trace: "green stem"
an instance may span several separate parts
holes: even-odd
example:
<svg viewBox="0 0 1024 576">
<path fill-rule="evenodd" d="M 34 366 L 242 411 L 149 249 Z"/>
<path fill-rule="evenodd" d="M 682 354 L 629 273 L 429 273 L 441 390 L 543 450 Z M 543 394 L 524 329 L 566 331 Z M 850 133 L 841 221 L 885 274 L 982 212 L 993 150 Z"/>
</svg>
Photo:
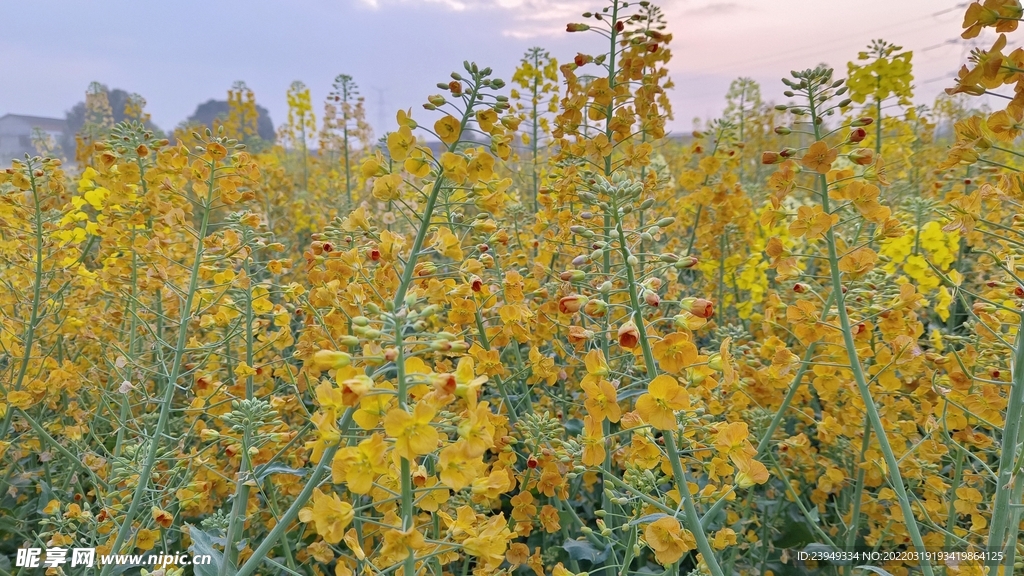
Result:
<svg viewBox="0 0 1024 576">
<path fill-rule="evenodd" d="M 394 302 L 396 309 L 403 305 L 406 293 L 411 285 L 415 266 L 420 255 L 426 235 L 430 227 L 431 219 L 444 179 L 438 167 L 438 173 L 425 204 L 422 218 L 407 261 L 401 277 L 401 281 L 395 295 Z M 466 109 L 460 122 L 459 134 L 461 135 L 471 114 L 478 97 L 478 78 L 474 78 L 475 85 L 470 94 Z M 460 140 L 456 140 L 448 148 L 447 152 L 453 152 Z"/>
<path fill-rule="evenodd" d="M 403 532 L 414 529 L 414 517 L 412 476 L 409 458 L 402 457 L 400 461 L 401 505 L 401 515 Z M 403 327 L 396 317 L 395 326 L 395 345 L 397 352 L 396 364 L 397 372 L 397 387 L 398 409 L 403 410 L 408 410 L 408 384 L 405 371 L 405 355 L 402 331 Z M 411 575 L 415 574 L 415 559 L 414 551 L 410 549 L 404 563 L 404 574 Z"/>
<path fill-rule="evenodd" d="M 1009 519 L 1013 516 L 1012 506 L 1021 502 L 1011 502 L 1011 496 L 1014 491 L 1014 483 L 1021 483 L 1020 477 L 1014 477 L 1014 467 L 1017 454 L 1021 421 L 1024 416 L 1024 315 L 1021 315 L 1015 346 L 1012 370 L 1012 380 L 1001 438 L 1001 449 L 988 543 L 988 551 L 1006 551 L 1007 546 L 1012 547 L 1016 545 L 1019 523 L 1010 523 Z M 986 563 L 991 573 L 995 574 L 1001 560 L 991 556 Z M 1012 569 L 1012 564 L 1007 569 Z"/>
<path fill-rule="evenodd" d="M 948 548 L 951 542 L 950 534 L 953 534 L 957 521 L 957 512 L 955 507 L 955 503 L 957 498 L 956 491 L 960 486 L 962 479 L 964 460 L 964 452 L 955 447 L 957 453 L 952 482 L 950 489 L 950 495 L 949 506 L 947 511 L 946 530 L 947 535 L 944 540 L 944 546 Z"/>
<path fill-rule="evenodd" d="M 115 554 L 119 552 L 131 529 L 131 525 L 141 506 L 144 493 L 148 489 L 161 441 L 169 420 L 170 408 L 178 377 L 183 366 L 182 360 L 185 352 L 194 297 L 198 286 L 200 269 L 204 252 L 204 240 L 208 231 L 216 181 L 216 161 L 210 165 L 210 172 L 200 228 L 198 232 L 188 288 L 180 315 L 178 335 L 174 354 L 154 434 L 150 440 L 149 449 L 125 518 L 118 531 L 110 551 Z M 108 564 L 101 570 L 101 576 L 108 576 L 113 564 Z"/>
<path fill-rule="evenodd" d="M 933 576 L 931 563 L 924 555 L 926 549 L 901 473 L 876 405 L 873 399 L 858 355 L 849 317 L 845 305 L 835 230 L 831 227 L 825 232 L 832 289 L 836 299 L 841 331 L 851 369 L 859 392 L 862 397 L 872 427 L 875 431 L 883 454 L 891 484 L 898 497 L 906 526 L 914 546 L 921 555 L 921 568 L 926 576 Z M 829 185 L 825 175 L 818 175 L 819 192 L 823 211 L 830 214 L 828 190 Z M 820 132 L 813 88 L 808 88 L 809 106 L 816 141 L 820 139 Z"/>
<path fill-rule="evenodd" d="M 685 513 L 683 521 L 694 537 L 698 548 L 712 576 L 724 576 L 724 572 L 719 564 L 702 525 L 691 494 L 689 490 L 687 477 L 680 460 L 678 448 L 673 430 L 663 434 L 665 447 Z M 619 241 L 619 249 L 624 260 L 633 318 L 638 331 L 638 339 L 642 349 L 648 376 L 652 379 L 657 376 L 658 367 L 653 355 L 652 348 L 647 336 L 636 286 L 636 280 L 632 265 L 629 262 L 630 255 L 621 221 L 618 217 L 617 210 L 612 210 L 616 215 L 616 230 Z"/>
<path fill-rule="evenodd" d="M 846 551 L 852 551 L 855 545 L 858 536 L 865 479 L 866 476 L 864 468 L 860 466 L 864 459 L 870 443 L 871 429 L 870 419 L 865 418 L 862 442 L 859 459 L 855 462 L 856 470 L 855 484 L 853 492 L 853 506 L 851 514 L 850 526 L 847 533 L 846 546 Z M 844 567 L 844 575 L 851 576 L 853 566 L 851 564 Z"/>
<path fill-rule="evenodd" d="M 311 497 L 314 490 L 330 470 L 330 464 L 340 444 L 336 444 L 326 448 L 306 485 L 286 512 L 246 562 L 242 565 L 234 576 L 251 576 L 256 570 L 263 559 L 287 530 L 292 522 L 297 518 L 299 511 Z M 351 424 L 354 411 L 349 408 L 344 415 L 339 426 L 341 436 L 345 436 Z"/>
<path fill-rule="evenodd" d="M 244 532 L 244 526 L 250 490 L 251 470 L 251 462 L 248 451 L 252 441 L 252 430 L 249 422 L 245 422 L 243 437 L 240 466 L 236 483 L 236 487 L 225 540 L 224 559 L 219 571 L 219 576 L 226 576 L 230 568 L 234 568 L 237 562 L 238 550 L 235 543 Z M 246 289 L 246 325 L 245 332 L 246 364 L 251 368 L 254 362 L 253 355 L 253 329 L 254 313 L 252 305 L 252 282 L 250 260 L 247 256 L 243 263 L 243 267 L 248 285 Z M 246 378 L 246 400 L 252 400 L 254 392 L 253 376 L 249 374 Z"/>
<path fill-rule="evenodd" d="M 755 458 L 759 458 L 766 453 L 776 430 L 780 425 L 800 386 L 803 378 L 812 365 L 812 359 L 818 342 L 812 342 L 807 348 L 801 361 L 800 365 L 780 406 L 758 444 Z M 707 511 L 700 521 L 706 528 L 716 513 L 723 508 L 726 503 L 728 493 L 722 495 Z M 822 321 L 826 319 L 833 303 L 833 296 L 831 293 L 826 300 L 821 317 Z"/>
</svg>

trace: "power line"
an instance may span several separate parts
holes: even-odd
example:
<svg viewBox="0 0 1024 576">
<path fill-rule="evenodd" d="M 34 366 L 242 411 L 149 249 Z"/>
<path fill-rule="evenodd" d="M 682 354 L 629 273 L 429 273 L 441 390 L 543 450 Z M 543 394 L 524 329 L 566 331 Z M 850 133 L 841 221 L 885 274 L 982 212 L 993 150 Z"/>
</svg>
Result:
<svg viewBox="0 0 1024 576">
<path fill-rule="evenodd" d="M 804 46 L 770 54 L 763 57 L 731 62 L 718 67 L 720 71 L 734 69 L 738 66 L 762 65 L 771 64 L 802 56 L 820 53 L 821 49 L 820 45 Z M 831 40 L 828 46 L 837 47 L 836 42 L 844 42 L 851 40 L 861 42 L 866 35 L 875 35 L 881 32 L 885 32 L 900 28 L 913 23 L 920 22 L 922 18 L 918 17 L 871 30 L 871 31 L 855 33 Z M 968 3 L 960 3 L 950 8 L 929 14 L 930 19 L 966 6 Z M 921 26 L 913 27 L 910 31 L 914 32 L 934 26 L 930 21 Z M 843 47 L 850 45 L 848 41 Z"/>
<path fill-rule="evenodd" d="M 969 2 L 962 2 L 950 8 L 942 10 L 934 13 L 930 16 L 936 16 L 940 15 L 960 9 L 964 8 L 968 6 Z"/>
<path fill-rule="evenodd" d="M 951 38 L 944 41 L 943 42 L 926 47 L 919 50 L 921 52 L 925 52 L 929 51 L 945 46 L 959 43 L 962 39 L 958 37 L 954 37 L 956 38 Z"/>
</svg>

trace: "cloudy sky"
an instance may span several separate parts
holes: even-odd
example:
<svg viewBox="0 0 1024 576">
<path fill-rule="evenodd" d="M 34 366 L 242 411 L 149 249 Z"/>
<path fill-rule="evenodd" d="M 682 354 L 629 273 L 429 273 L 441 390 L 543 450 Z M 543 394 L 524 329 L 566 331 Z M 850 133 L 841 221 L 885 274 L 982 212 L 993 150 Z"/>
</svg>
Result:
<svg viewBox="0 0 1024 576">
<path fill-rule="evenodd" d="M 234 81 L 245 80 L 277 125 L 286 117 L 285 91 L 294 79 L 309 85 L 318 111 L 335 75 L 346 73 L 354 77 L 366 99 L 369 119 L 378 131 L 393 128 L 395 109 L 419 106 L 466 58 L 492 68 L 507 81 L 525 49 L 541 45 L 563 62 L 580 52 L 598 52 L 595 35 L 565 33 L 565 22 L 580 20 L 580 13 L 602 7 L 601 0 L 187 0 L 159 3 L 122 0 L 0 0 L 3 23 L 0 39 L 0 112 L 59 117 L 82 97 L 91 80 L 144 95 L 155 123 L 168 130 L 190 115 L 198 103 L 214 98 L 222 99 Z M 958 39 L 965 2 L 950 0 L 661 0 L 673 38 L 673 130 L 689 131 L 693 119 L 718 116 L 730 80 L 747 75 L 760 82 L 766 99 L 781 100 L 780 76 L 824 62 L 841 70 L 872 38 L 884 38 L 913 50 L 918 102 L 931 103 L 966 57 L 971 46 Z"/>
</svg>

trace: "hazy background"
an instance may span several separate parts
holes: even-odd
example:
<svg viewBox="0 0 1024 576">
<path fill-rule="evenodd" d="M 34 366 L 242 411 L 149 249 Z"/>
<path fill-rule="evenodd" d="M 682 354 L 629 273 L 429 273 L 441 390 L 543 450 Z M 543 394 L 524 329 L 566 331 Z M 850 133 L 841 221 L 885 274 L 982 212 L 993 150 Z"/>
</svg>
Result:
<svg viewBox="0 0 1024 576">
<path fill-rule="evenodd" d="M 365 98 L 368 118 L 378 135 L 394 126 L 394 110 L 419 106 L 466 58 L 491 67 L 506 81 L 525 50 L 538 44 L 564 63 L 578 51 L 599 52 L 596 35 L 565 33 L 565 22 L 580 20 L 581 12 L 602 8 L 601 0 L 290 0 L 286 2 L 223 0 L 128 1 L 0 0 L 0 115 L 12 113 L 63 118 L 92 81 L 144 95 L 154 123 L 168 132 L 194 112 L 198 103 L 223 98 L 234 81 L 243 80 L 254 90 L 259 104 L 267 108 L 276 127 L 286 118 L 285 94 L 292 80 L 301 80 L 311 88 L 317 116 L 336 74 L 352 74 Z M 970 46 L 958 38 L 965 2 L 941 0 L 663 0 L 674 52 L 670 67 L 676 87 L 671 96 L 676 116 L 669 129 L 688 132 L 694 117 L 709 118 L 721 113 L 727 86 L 737 76 L 749 76 L 760 82 L 766 100 L 782 101 L 780 76 L 824 62 L 845 73 L 845 66 L 872 38 L 883 38 L 913 50 L 917 102 L 930 104 L 966 58 Z"/>
</svg>

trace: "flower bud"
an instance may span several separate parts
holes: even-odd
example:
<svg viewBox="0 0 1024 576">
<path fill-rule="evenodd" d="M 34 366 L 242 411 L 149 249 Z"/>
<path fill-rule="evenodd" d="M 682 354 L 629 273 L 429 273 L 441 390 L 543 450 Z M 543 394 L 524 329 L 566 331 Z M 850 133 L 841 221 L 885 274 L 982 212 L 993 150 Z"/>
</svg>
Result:
<svg viewBox="0 0 1024 576">
<path fill-rule="evenodd" d="M 606 314 L 608 306 L 603 300 L 594 299 L 587 301 L 583 308 L 584 313 L 591 317 L 598 318 L 602 317 Z"/>
<path fill-rule="evenodd" d="M 866 130 L 861 127 L 857 127 L 851 131 L 848 137 L 847 141 L 850 143 L 858 143 L 862 141 L 866 136 Z"/>
<path fill-rule="evenodd" d="M 447 395 L 451 395 L 455 393 L 457 386 L 457 381 L 453 374 L 447 373 L 442 373 L 435 376 L 433 380 L 433 385 L 434 389 L 443 394 Z"/>
<path fill-rule="evenodd" d="M 357 405 L 360 399 L 368 393 L 374 386 L 374 381 L 368 376 L 362 374 L 351 379 L 344 380 L 341 384 L 343 403 L 347 406 L 353 407 Z"/>
<path fill-rule="evenodd" d="M 713 303 L 707 299 L 701 298 L 691 298 L 684 298 L 680 303 L 682 309 L 699 318 L 705 319 L 710 318 L 713 314 Z"/>
<path fill-rule="evenodd" d="M 867 126 L 873 123 L 874 119 L 871 117 L 864 117 L 857 119 L 850 123 L 851 127 L 858 127 Z"/>
<path fill-rule="evenodd" d="M 870 165 L 874 160 L 874 150 L 867 148 L 857 148 L 848 154 L 848 158 L 854 163 L 858 165 Z"/>
<path fill-rule="evenodd" d="M 579 282 L 584 280 L 586 276 L 585 272 L 581 270 L 567 270 L 560 274 L 560 280 L 567 282 Z"/>
<path fill-rule="evenodd" d="M 660 303 L 660 299 L 659 295 L 655 292 L 651 291 L 645 291 L 644 295 L 644 299 L 646 303 L 650 306 L 654 307 L 658 307 Z"/>
<path fill-rule="evenodd" d="M 573 314 L 580 310 L 583 306 L 587 304 L 588 300 L 585 296 L 574 294 L 561 298 L 559 301 L 558 307 L 560 312 L 564 314 Z"/>
<path fill-rule="evenodd" d="M 981 301 L 973 303 L 972 310 L 976 315 L 984 312 L 989 313 L 994 312 L 998 309 L 994 304 L 985 302 L 979 302 Z"/>
<path fill-rule="evenodd" d="M 687 269 L 694 267 L 699 262 L 697 258 L 692 256 L 687 256 L 679 259 L 673 266 L 678 270 Z"/>
<path fill-rule="evenodd" d="M 761 163 L 765 165 L 771 165 L 781 163 L 784 159 L 778 152 L 770 151 L 766 151 L 762 153 Z"/>
<path fill-rule="evenodd" d="M 430 276 L 436 273 L 437 267 L 433 262 L 428 261 L 422 262 L 416 264 L 414 271 L 417 276 L 421 277 Z"/>
<path fill-rule="evenodd" d="M 639 333 L 636 326 L 633 321 L 629 321 L 618 328 L 617 336 L 619 345 L 624 348 L 631 349 L 635 347 L 639 340 Z"/>
<path fill-rule="evenodd" d="M 351 363 L 351 356 L 344 352 L 332 350 L 319 350 L 314 355 L 314 364 L 318 370 L 324 371 L 341 368 L 347 366 Z"/>
<path fill-rule="evenodd" d="M 566 29 L 567 32 L 577 32 L 586 31 L 590 29 L 589 25 L 582 23 L 568 23 Z"/>
<path fill-rule="evenodd" d="M 774 128 L 774 132 L 779 135 L 788 135 L 792 133 L 792 130 L 788 127 L 783 126 L 779 126 Z"/>
<path fill-rule="evenodd" d="M 799 283 L 795 283 L 793 287 L 793 291 L 797 293 L 804 293 L 809 292 L 810 288 L 807 284 Z"/>
</svg>

